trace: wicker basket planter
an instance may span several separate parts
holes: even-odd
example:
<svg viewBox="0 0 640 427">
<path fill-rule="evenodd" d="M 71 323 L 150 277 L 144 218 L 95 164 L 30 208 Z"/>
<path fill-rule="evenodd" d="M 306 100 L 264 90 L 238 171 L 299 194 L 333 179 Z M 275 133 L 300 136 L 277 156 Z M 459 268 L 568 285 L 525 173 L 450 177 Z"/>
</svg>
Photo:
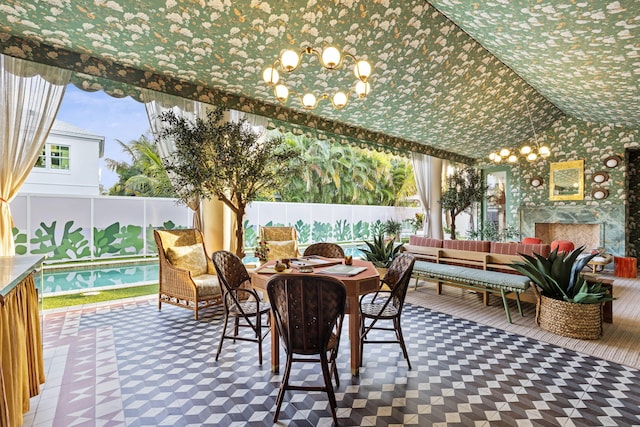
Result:
<svg viewBox="0 0 640 427">
<path fill-rule="evenodd" d="M 546 297 L 539 295 L 536 311 L 536 322 L 541 328 L 545 330 L 561 336 L 580 339 L 589 340 L 599 339 L 602 335 L 602 309 L 603 303 L 586 304 L 572 303 Z"/>
</svg>

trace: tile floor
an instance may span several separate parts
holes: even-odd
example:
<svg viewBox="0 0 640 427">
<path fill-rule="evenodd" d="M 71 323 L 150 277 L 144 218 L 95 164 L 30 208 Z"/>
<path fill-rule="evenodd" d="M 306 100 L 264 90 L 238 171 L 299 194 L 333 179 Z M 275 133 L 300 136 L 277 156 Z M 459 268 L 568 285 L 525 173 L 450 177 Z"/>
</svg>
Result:
<svg viewBox="0 0 640 427">
<path fill-rule="evenodd" d="M 408 370 L 398 345 L 365 346 L 365 361 L 359 378 L 349 374 L 348 343 L 343 343 L 339 363 L 341 387 L 336 390 L 339 422 L 344 426 L 473 426 L 640 426 L 640 371 L 416 306 L 408 305 L 402 322 L 414 370 Z M 256 357 L 257 345 L 248 342 L 226 343 L 218 363 L 214 359 L 221 323 L 221 310 L 209 308 L 197 322 L 190 311 L 166 305 L 159 313 L 155 299 L 143 299 L 45 314 L 44 339 L 47 380 L 40 395 L 31 400 L 31 411 L 25 415 L 24 426 L 271 426 L 280 376 L 270 372 L 268 338 L 264 349 L 265 363 L 259 367 Z M 325 393 L 288 392 L 278 425 L 312 426 L 332 424 Z M 318 365 L 305 363 L 295 377 L 300 381 L 322 381 Z"/>
</svg>

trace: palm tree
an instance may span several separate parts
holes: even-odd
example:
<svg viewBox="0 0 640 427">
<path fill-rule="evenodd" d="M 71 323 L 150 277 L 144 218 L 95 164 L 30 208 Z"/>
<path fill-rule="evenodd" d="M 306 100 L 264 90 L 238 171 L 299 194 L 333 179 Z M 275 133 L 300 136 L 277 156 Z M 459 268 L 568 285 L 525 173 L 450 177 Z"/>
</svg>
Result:
<svg viewBox="0 0 640 427">
<path fill-rule="evenodd" d="M 131 159 L 131 163 L 109 159 L 105 160 L 106 166 L 119 175 L 119 181 L 108 190 L 110 195 L 142 196 L 147 197 L 176 197 L 176 193 L 170 182 L 154 143 L 148 139 L 144 134 L 137 140 L 133 140 L 126 144 L 116 139 L 124 152 L 128 154 Z"/>
</svg>

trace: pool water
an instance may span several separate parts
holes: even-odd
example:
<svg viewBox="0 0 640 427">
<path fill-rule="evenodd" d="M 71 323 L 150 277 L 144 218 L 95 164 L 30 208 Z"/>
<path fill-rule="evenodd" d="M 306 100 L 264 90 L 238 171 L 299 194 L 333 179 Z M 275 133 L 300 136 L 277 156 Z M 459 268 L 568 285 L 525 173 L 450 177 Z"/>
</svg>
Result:
<svg viewBox="0 0 640 427">
<path fill-rule="evenodd" d="M 159 271 L 158 261 L 153 262 L 135 263 L 122 265 L 95 264 L 91 266 L 80 266 L 72 268 L 45 268 L 43 274 L 43 283 L 42 292 L 44 296 L 50 296 L 103 290 L 158 283 Z M 40 274 L 35 275 L 36 286 L 40 285 Z"/>
<path fill-rule="evenodd" d="M 36 284 L 44 296 L 52 296 L 76 293 L 81 293 L 158 283 L 159 271 L 158 261 L 154 260 L 116 265 L 112 264 L 96 263 L 89 265 L 71 267 L 45 266 L 43 277 L 43 287 L 40 288 L 40 275 L 36 273 L 35 278 Z M 363 256 L 358 247 L 345 247 L 345 255 L 352 255 L 355 259 Z M 257 258 L 246 256 L 243 261 L 247 263 L 256 262 Z"/>
</svg>

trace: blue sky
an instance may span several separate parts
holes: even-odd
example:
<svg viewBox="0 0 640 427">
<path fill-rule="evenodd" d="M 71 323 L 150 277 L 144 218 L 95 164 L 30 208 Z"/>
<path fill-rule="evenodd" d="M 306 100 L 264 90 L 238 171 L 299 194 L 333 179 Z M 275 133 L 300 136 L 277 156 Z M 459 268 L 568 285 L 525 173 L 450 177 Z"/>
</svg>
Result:
<svg viewBox="0 0 640 427">
<path fill-rule="evenodd" d="M 130 157 L 122 151 L 120 145 L 115 142 L 116 139 L 126 143 L 132 140 L 136 140 L 143 134 L 150 135 L 148 118 L 143 104 L 129 97 L 123 98 L 113 98 L 102 91 L 92 92 L 84 92 L 70 83 L 66 89 L 58 114 L 57 119 L 74 125 L 89 131 L 94 134 L 105 136 L 105 149 L 104 156 L 101 160 L 101 183 L 106 191 L 117 181 L 117 175 L 105 167 L 104 159 L 109 158 L 114 160 L 131 162 Z"/>
</svg>

